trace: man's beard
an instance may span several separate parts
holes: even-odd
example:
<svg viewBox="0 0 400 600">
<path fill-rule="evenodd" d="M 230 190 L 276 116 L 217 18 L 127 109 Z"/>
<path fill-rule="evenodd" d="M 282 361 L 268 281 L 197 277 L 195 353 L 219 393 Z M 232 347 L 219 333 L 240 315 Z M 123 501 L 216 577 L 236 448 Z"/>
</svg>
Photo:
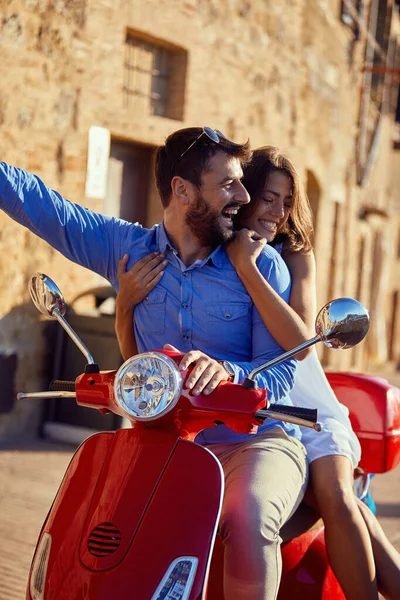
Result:
<svg viewBox="0 0 400 600">
<path fill-rule="evenodd" d="M 186 214 L 185 221 L 191 232 L 201 244 L 204 247 L 210 247 L 215 248 L 229 240 L 233 234 L 233 230 L 223 226 L 221 222 L 221 213 L 212 209 L 199 191 L 194 202 L 189 208 Z"/>
</svg>

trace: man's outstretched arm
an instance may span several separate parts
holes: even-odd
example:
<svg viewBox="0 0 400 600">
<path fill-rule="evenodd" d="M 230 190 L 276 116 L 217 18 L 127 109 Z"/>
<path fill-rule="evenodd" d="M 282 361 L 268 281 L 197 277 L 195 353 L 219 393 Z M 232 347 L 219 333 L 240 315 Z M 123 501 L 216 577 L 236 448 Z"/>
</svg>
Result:
<svg viewBox="0 0 400 600">
<path fill-rule="evenodd" d="M 123 252 L 122 246 L 132 225 L 121 220 L 108 217 L 84 208 L 65 199 L 57 192 L 47 187 L 40 178 L 24 170 L 0 162 L 0 208 L 13 219 L 44 240 L 70 260 L 100 274 L 108 279 L 111 279 L 111 269 L 116 269 L 118 261 Z"/>
</svg>

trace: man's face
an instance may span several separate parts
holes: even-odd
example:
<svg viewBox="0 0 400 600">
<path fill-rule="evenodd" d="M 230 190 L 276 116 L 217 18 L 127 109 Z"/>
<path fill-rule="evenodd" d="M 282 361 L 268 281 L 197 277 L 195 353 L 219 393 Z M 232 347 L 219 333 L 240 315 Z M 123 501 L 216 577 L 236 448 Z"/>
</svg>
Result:
<svg viewBox="0 0 400 600">
<path fill-rule="evenodd" d="M 186 222 L 192 233 L 203 246 L 215 247 L 227 241 L 233 235 L 233 219 L 242 205 L 250 201 L 249 195 L 241 182 L 243 173 L 239 159 L 230 156 L 222 152 L 218 152 L 210 161 L 209 170 L 202 175 L 202 185 L 200 190 L 194 189 L 190 205 L 186 214 Z"/>
</svg>

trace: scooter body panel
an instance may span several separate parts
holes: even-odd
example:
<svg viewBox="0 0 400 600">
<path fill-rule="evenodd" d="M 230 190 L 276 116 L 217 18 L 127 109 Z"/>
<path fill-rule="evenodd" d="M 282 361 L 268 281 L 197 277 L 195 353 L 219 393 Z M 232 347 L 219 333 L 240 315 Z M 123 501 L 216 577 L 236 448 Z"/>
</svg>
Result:
<svg viewBox="0 0 400 600">
<path fill-rule="evenodd" d="M 161 588 L 157 590 L 172 563 L 181 557 L 192 559 L 191 590 L 187 600 L 201 599 L 219 518 L 223 492 L 223 477 L 219 462 L 209 451 L 196 444 L 178 437 L 175 432 L 144 432 L 137 428 L 130 430 L 121 430 L 113 434 L 98 434 L 87 440 L 78 450 L 70 465 L 42 531 L 51 535 L 51 547 L 46 577 L 45 600 L 108 600 L 112 598 L 128 598 L 131 589 L 134 600 L 160 600 L 167 597 L 168 585 L 173 585 L 168 577 Z M 100 526 L 105 523 L 110 527 L 96 538 Z M 28 586 L 27 599 L 32 599 Z M 181 567 L 188 568 L 184 560 Z"/>
<path fill-rule="evenodd" d="M 114 441 L 101 471 L 99 477 L 82 534 L 80 549 L 80 560 L 89 569 L 101 571 L 115 567 L 124 557 L 140 524 L 152 496 L 157 488 L 159 481 L 179 439 L 176 432 L 148 430 L 142 426 L 117 431 L 114 435 Z M 114 549 L 106 539 L 117 537 L 118 546 Z M 96 528 L 100 526 L 100 530 L 96 534 Z M 110 524 L 110 527 L 104 526 L 100 524 Z"/>
<path fill-rule="evenodd" d="M 282 545 L 282 578 L 277 600 L 286 600 L 293 597 L 299 600 L 346 600 L 341 588 L 329 565 L 326 553 L 324 530 L 322 526 L 306 532 Z"/>
</svg>

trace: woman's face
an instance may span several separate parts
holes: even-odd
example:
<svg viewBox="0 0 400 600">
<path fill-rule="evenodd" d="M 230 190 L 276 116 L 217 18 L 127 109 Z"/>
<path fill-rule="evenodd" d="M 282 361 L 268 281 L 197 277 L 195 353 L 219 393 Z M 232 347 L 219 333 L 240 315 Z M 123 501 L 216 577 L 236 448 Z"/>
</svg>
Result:
<svg viewBox="0 0 400 600">
<path fill-rule="evenodd" d="M 249 217 L 241 222 L 241 226 L 256 232 L 267 240 L 267 242 L 271 242 L 282 228 L 288 219 L 292 205 L 293 184 L 291 179 L 285 172 L 276 170 L 272 172 L 265 186 L 256 208 Z M 251 200 L 257 202 L 256 198 Z"/>
</svg>

